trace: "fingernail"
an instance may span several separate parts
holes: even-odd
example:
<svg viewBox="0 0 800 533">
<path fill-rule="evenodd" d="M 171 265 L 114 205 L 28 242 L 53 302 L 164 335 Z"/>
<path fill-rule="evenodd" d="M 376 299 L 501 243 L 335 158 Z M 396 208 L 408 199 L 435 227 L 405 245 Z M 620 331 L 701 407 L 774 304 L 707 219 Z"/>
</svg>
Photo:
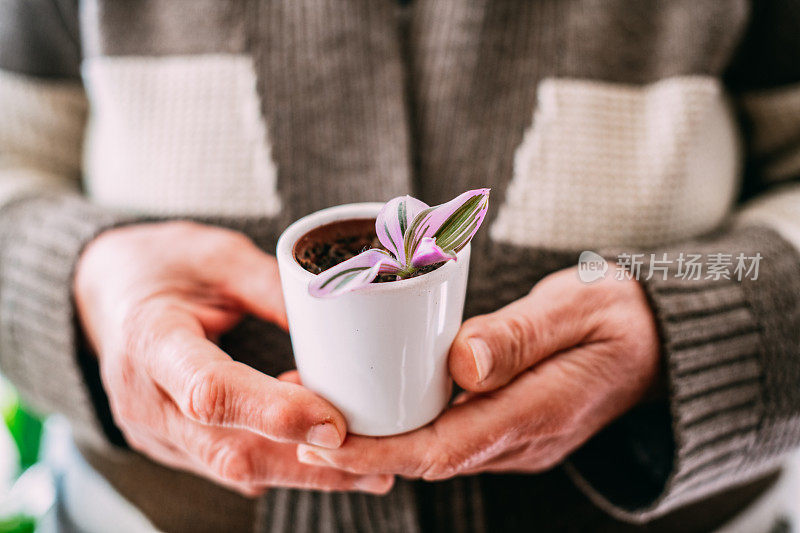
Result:
<svg viewBox="0 0 800 533">
<path fill-rule="evenodd" d="M 309 444 L 327 448 L 338 448 L 341 444 L 341 439 L 339 433 L 333 424 L 327 422 L 314 425 L 309 431 L 306 439 Z"/>
<path fill-rule="evenodd" d="M 391 487 L 393 476 L 387 475 L 370 475 L 361 477 L 355 480 L 354 484 L 356 489 L 364 492 L 381 493 L 385 492 Z"/>
<path fill-rule="evenodd" d="M 301 445 L 298 449 L 298 460 L 302 463 L 318 466 L 330 466 L 328 462 L 323 459 L 316 453 L 307 449 L 303 449 Z"/>
<path fill-rule="evenodd" d="M 466 341 L 472 352 L 478 376 L 478 382 L 484 381 L 492 369 L 493 361 L 490 350 L 486 342 L 479 338 L 470 338 Z"/>
</svg>

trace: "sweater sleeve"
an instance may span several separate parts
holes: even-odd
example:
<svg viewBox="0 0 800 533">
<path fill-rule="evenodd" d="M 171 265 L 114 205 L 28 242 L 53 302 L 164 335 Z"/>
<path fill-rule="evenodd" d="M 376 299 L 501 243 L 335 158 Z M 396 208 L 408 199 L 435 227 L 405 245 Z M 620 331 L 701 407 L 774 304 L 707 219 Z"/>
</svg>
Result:
<svg viewBox="0 0 800 533">
<path fill-rule="evenodd" d="M 653 253 L 643 253 L 640 278 L 651 303 L 660 332 L 664 373 L 667 384 L 667 401 L 644 404 L 601 432 L 571 458 L 568 468 L 576 481 L 595 502 L 615 516 L 628 521 L 644 522 L 681 506 L 754 479 L 777 468 L 785 455 L 800 445 L 800 359 L 796 356 L 800 340 L 800 255 L 794 245 L 767 226 L 746 225 L 713 238 L 684 243 Z M 687 267 L 686 258 L 701 256 L 704 269 L 695 280 L 696 270 Z M 711 264 L 730 257 L 731 263 L 718 278 Z M 745 258 L 743 269 L 736 271 L 738 254 Z M 657 269 L 668 264 L 666 272 Z"/>
<path fill-rule="evenodd" d="M 662 357 L 668 392 L 666 401 L 642 405 L 608 427 L 573 455 L 567 467 L 579 486 L 599 505 L 620 519 L 644 523 L 681 506 L 747 482 L 778 468 L 785 457 L 800 445 L 800 223 L 800 69 L 796 60 L 800 51 L 800 37 L 796 31 L 800 10 L 786 3 L 765 2 L 754 5 L 753 23 L 727 78 L 743 120 L 748 152 L 743 199 L 726 228 L 715 235 L 654 250 L 639 250 L 643 263 L 639 278 L 649 297 L 660 332 Z M 698 279 L 687 264 L 691 257 L 699 257 L 703 270 Z M 739 271 L 739 258 L 745 259 Z"/>
<path fill-rule="evenodd" d="M 78 77 L 79 49 L 74 20 L 74 1 L 10 0 L 0 3 L 0 369 L 16 386 L 25 400 L 41 412 L 61 412 L 71 419 L 76 432 L 89 439 L 102 441 L 107 434 L 101 421 L 106 420 L 106 431 L 114 431 L 108 420 L 94 405 L 107 406 L 104 402 L 92 402 L 92 395 L 103 395 L 101 387 L 87 387 L 86 372 L 97 371 L 90 366 L 82 367 L 71 292 L 73 268 L 84 245 L 102 230 L 123 221 L 124 217 L 89 204 L 80 193 L 81 147 L 88 106 Z"/>
</svg>

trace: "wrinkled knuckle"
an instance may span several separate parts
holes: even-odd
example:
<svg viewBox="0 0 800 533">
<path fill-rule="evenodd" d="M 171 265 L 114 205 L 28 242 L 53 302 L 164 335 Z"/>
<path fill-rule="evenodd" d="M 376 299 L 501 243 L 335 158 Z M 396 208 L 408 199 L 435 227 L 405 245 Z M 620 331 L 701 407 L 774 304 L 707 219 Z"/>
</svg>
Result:
<svg viewBox="0 0 800 533">
<path fill-rule="evenodd" d="M 204 368 L 195 371 L 188 383 L 187 390 L 182 402 L 182 407 L 185 414 L 198 422 L 209 425 L 221 424 L 225 419 L 230 409 L 228 396 L 224 382 L 212 368 Z"/>
<path fill-rule="evenodd" d="M 254 464 L 253 457 L 249 449 L 232 442 L 224 442 L 215 449 L 210 461 L 210 465 L 214 472 L 221 478 L 227 481 L 238 483 L 246 484 L 254 478 Z"/>
<path fill-rule="evenodd" d="M 451 478 L 458 474 L 463 463 L 463 459 L 461 454 L 447 447 L 438 447 L 433 449 L 426 455 L 421 476 L 423 480 L 432 481 L 441 480 Z"/>
<path fill-rule="evenodd" d="M 506 356 L 508 365 L 515 369 L 521 369 L 526 366 L 529 329 L 533 326 L 522 316 L 516 315 L 507 319 L 504 324 L 506 330 L 508 343 Z"/>
</svg>

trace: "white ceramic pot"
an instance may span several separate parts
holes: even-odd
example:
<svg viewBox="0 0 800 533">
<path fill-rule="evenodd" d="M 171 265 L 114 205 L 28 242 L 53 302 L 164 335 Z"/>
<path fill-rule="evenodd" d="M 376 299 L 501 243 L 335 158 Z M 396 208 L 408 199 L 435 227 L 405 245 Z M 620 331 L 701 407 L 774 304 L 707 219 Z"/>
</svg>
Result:
<svg viewBox="0 0 800 533">
<path fill-rule="evenodd" d="M 308 284 L 314 277 L 295 260 L 292 249 L 298 239 L 314 228 L 339 220 L 374 218 L 382 206 L 379 202 L 342 205 L 322 210 L 296 221 L 283 232 L 277 244 L 277 255 L 295 359 L 303 384 L 335 405 L 346 417 L 349 431 L 360 435 L 381 436 L 398 434 L 421 427 L 435 418 L 449 402 L 452 384 L 447 367 L 448 352 L 462 320 L 470 256 L 469 244 L 459 252 L 456 261 L 450 261 L 432 272 L 410 279 L 371 285 L 353 292 L 330 298 L 315 298 L 308 294 Z"/>
</svg>

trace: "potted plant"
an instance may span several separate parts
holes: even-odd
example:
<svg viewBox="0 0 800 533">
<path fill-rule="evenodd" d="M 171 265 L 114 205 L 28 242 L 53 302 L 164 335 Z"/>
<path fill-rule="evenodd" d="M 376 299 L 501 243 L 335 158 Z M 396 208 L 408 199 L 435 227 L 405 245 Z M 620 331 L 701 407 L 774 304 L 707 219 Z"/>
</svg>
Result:
<svg viewBox="0 0 800 533">
<path fill-rule="evenodd" d="M 485 217 L 488 206 L 489 189 L 471 190 L 444 204 L 432 207 L 410 196 L 398 197 L 384 204 L 374 203 L 348 204 L 321 210 L 292 223 L 282 234 L 277 245 L 277 255 L 296 364 L 304 385 L 330 401 L 344 414 L 351 432 L 363 435 L 379 436 L 398 434 L 421 427 L 436 417 L 448 403 L 452 384 L 447 369 L 447 353 L 462 321 L 470 254 L 469 243 Z"/>
</svg>

